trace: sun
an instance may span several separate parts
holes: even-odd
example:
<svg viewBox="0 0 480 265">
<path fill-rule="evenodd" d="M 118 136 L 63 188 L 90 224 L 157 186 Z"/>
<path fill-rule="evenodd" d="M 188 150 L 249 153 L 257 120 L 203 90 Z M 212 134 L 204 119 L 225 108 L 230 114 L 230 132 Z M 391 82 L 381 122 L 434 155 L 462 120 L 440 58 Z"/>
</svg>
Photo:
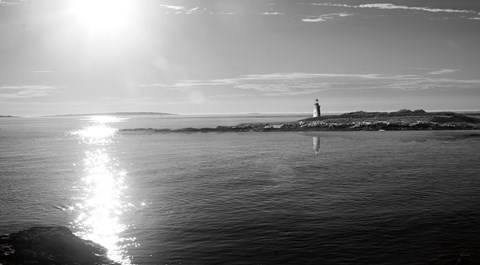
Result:
<svg viewBox="0 0 480 265">
<path fill-rule="evenodd" d="M 110 31 L 116 31 L 121 30 L 127 27 L 131 18 L 131 12 L 132 8 L 130 0 L 73 0 L 71 8 L 71 13 L 76 21 L 83 27 L 89 31 L 100 33 Z"/>
</svg>

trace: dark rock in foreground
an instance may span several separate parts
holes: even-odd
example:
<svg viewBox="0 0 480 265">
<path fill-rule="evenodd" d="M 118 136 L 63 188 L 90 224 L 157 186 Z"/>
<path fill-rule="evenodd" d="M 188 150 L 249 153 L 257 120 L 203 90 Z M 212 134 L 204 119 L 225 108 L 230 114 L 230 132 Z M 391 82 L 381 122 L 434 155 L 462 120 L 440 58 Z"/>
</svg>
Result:
<svg viewBox="0 0 480 265">
<path fill-rule="evenodd" d="M 92 241 L 84 240 L 76 236 L 67 227 L 34 227 L 16 233 L 0 236 L 0 264 L 6 265 L 21 264 L 45 264 L 58 265 L 62 264 L 67 265 L 107 264 L 111 265 L 118 264 L 110 260 L 106 257 L 106 249 Z"/>
<path fill-rule="evenodd" d="M 215 128 L 200 128 L 164 129 L 143 128 L 131 129 L 125 129 L 121 131 L 142 131 L 159 133 L 180 132 L 184 133 L 207 132 L 256 132 L 279 131 L 369 131 L 390 130 L 394 131 L 403 130 L 467 130 L 480 129 L 480 119 L 453 112 L 435 112 L 429 113 L 422 110 L 415 110 L 413 111 L 404 109 L 396 112 L 368 112 L 360 111 L 342 114 L 337 116 L 332 115 L 305 119 L 294 122 L 266 123 L 245 123 L 234 126 L 219 126 Z"/>
</svg>

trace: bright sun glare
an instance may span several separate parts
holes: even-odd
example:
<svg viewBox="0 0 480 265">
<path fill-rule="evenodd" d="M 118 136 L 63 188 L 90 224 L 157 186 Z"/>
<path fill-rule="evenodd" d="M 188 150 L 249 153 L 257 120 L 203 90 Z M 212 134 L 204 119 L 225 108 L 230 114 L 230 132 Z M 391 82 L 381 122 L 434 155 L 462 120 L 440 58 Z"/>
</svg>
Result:
<svg viewBox="0 0 480 265">
<path fill-rule="evenodd" d="M 131 16 L 131 7 L 130 5 L 131 1 L 127 0 L 75 0 L 72 2 L 71 13 L 79 23 L 88 30 L 94 32 L 100 32 L 121 30 L 127 26 Z"/>
</svg>

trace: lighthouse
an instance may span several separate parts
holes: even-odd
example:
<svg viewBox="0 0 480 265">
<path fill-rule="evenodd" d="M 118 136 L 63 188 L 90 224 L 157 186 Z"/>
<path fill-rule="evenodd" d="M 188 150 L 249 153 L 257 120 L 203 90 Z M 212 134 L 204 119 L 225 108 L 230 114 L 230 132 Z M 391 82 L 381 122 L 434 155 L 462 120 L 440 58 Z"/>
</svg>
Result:
<svg viewBox="0 0 480 265">
<path fill-rule="evenodd" d="M 313 117 L 319 117 L 321 116 L 320 107 L 318 100 L 319 99 L 316 99 L 314 104 L 313 113 Z"/>
</svg>

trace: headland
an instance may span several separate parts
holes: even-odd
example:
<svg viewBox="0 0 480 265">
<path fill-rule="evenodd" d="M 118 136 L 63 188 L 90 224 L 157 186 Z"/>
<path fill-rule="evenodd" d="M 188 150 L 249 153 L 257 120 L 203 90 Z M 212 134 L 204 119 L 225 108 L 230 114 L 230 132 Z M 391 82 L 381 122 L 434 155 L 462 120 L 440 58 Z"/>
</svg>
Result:
<svg viewBox="0 0 480 265">
<path fill-rule="evenodd" d="M 121 131 L 146 131 L 162 133 L 177 132 L 189 133 L 200 132 L 259 132 L 282 131 L 384 131 L 421 130 L 471 130 L 480 129 L 480 119 L 471 115 L 467 115 L 454 112 L 427 112 L 423 110 L 411 110 L 403 109 L 395 112 L 371 112 L 359 111 L 346 113 L 338 115 L 326 115 L 318 117 L 307 118 L 292 122 L 254 123 L 244 123 L 233 126 L 220 126 L 213 128 L 198 128 L 164 129 L 146 128 L 124 129 Z"/>
</svg>

